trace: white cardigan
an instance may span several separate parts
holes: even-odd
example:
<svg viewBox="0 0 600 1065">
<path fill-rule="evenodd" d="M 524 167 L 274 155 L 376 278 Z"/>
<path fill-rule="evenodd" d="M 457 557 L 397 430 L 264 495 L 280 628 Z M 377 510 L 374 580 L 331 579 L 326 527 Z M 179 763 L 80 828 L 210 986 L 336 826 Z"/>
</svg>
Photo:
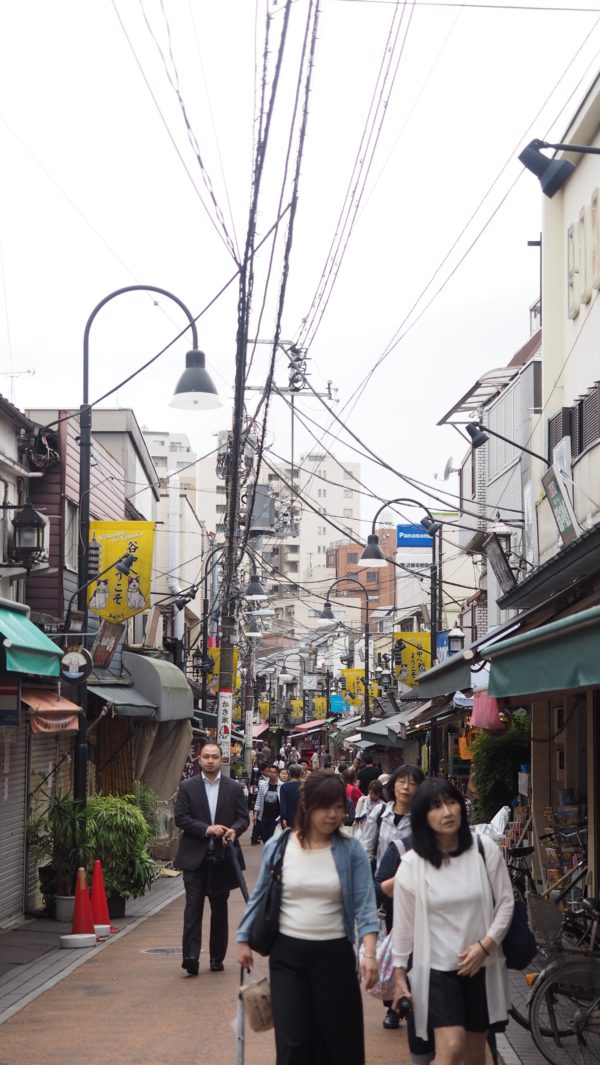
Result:
<svg viewBox="0 0 600 1065">
<path fill-rule="evenodd" d="M 406 968 L 411 952 L 413 957 L 410 979 L 417 1036 L 427 1039 L 430 959 L 431 955 L 427 881 L 433 878 L 443 881 L 446 867 L 444 862 L 439 870 L 411 850 L 404 857 L 395 878 L 394 893 L 393 957 L 394 967 Z M 474 838 L 473 847 L 459 857 L 466 884 L 478 883 L 482 912 L 482 938 L 487 935 L 500 945 L 510 924 L 514 907 L 512 887 L 504 860 L 498 846 L 488 836 L 480 836 L 486 857 L 484 863 Z M 501 947 L 493 948 L 485 966 L 487 1000 L 490 1023 L 506 1021 L 509 1001 L 507 971 Z"/>
</svg>

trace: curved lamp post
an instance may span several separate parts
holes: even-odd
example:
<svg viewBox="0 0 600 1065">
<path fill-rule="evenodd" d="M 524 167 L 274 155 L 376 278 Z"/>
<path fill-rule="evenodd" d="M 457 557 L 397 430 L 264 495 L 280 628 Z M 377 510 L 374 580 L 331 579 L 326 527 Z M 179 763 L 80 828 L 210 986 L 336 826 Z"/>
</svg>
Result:
<svg viewBox="0 0 600 1065">
<path fill-rule="evenodd" d="M 335 623 L 330 597 L 332 589 L 340 583 L 352 583 L 357 585 L 365 596 L 366 604 L 366 610 L 364 630 L 365 653 L 364 674 L 365 695 L 364 708 L 364 722 L 367 727 L 370 723 L 370 698 L 369 685 L 370 681 L 369 670 L 370 639 L 369 616 L 369 597 L 366 589 L 358 579 L 348 576 L 336 579 L 329 588 L 324 606 L 319 616 L 319 620 L 331 623 Z"/>
<path fill-rule="evenodd" d="M 427 515 L 419 522 L 432 539 L 432 558 L 430 570 L 431 575 L 430 596 L 430 618 L 431 662 L 434 663 L 436 659 L 438 598 L 437 589 L 437 568 L 436 535 L 442 526 L 441 522 L 435 520 L 430 510 L 422 503 L 410 497 L 403 497 L 390 500 L 383 504 L 376 513 L 373 520 L 371 533 L 358 565 L 366 568 L 381 567 L 388 563 L 379 543 L 379 538 L 375 531 L 378 517 L 386 507 L 396 504 L 410 504 L 421 508 Z"/>
<path fill-rule="evenodd" d="M 196 324 L 188 307 L 170 291 L 156 286 L 139 284 L 122 287 L 112 292 L 99 302 L 91 313 L 85 325 L 83 341 L 83 402 L 80 408 L 80 458 L 79 481 L 80 509 L 80 529 L 78 559 L 78 605 L 83 614 L 82 632 L 86 634 L 88 626 L 88 615 L 86 590 L 89 582 L 89 545 L 92 411 L 89 401 L 89 338 L 91 327 L 99 311 L 109 302 L 118 296 L 135 291 L 153 292 L 168 297 L 181 308 L 187 317 L 192 334 L 193 349 L 186 354 L 186 368 L 177 385 L 171 405 L 187 409 L 213 409 L 221 405 L 216 389 L 205 367 L 205 354 L 198 350 L 198 338 Z M 81 702 L 80 727 L 75 739 L 74 766 L 74 795 L 84 806 L 87 796 L 87 686 L 84 681 L 81 686 Z"/>
</svg>

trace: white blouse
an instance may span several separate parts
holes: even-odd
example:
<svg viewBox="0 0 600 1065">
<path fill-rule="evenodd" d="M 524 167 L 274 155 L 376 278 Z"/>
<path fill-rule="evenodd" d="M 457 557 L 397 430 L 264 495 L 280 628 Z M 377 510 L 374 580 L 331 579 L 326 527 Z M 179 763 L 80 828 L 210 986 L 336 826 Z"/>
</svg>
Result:
<svg viewBox="0 0 600 1065">
<path fill-rule="evenodd" d="M 282 898 L 279 925 L 279 933 L 293 938 L 311 940 L 324 940 L 345 938 L 344 932 L 341 885 L 334 861 L 331 847 L 319 849 L 302 848 L 295 835 L 291 835 L 285 851 L 282 881 Z"/>
<path fill-rule="evenodd" d="M 426 1039 L 429 974 L 431 968 L 454 972 L 459 966 L 457 955 L 469 945 L 488 936 L 500 945 L 510 923 L 514 905 L 512 888 L 504 860 L 497 845 L 487 837 L 481 836 L 486 863 L 479 854 L 476 840 L 468 851 L 445 862 L 438 870 L 411 850 L 404 857 L 395 878 L 394 892 L 393 962 L 395 967 L 406 967 L 409 955 L 413 952 L 413 965 L 410 976 L 418 1036 Z M 507 1014 L 507 984 L 505 963 L 501 948 L 496 946 L 486 960 L 486 991 L 491 1022 L 506 1020 Z"/>
</svg>

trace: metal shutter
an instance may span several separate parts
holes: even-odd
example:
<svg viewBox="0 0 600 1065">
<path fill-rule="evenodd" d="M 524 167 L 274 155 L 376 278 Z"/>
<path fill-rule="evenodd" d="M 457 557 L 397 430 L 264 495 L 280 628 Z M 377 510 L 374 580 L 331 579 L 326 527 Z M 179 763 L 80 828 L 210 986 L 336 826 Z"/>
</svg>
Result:
<svg viewBox="0 0 600 1065">
<path fill-rule="evenodd" d="M 550 465 L 552 462 L 553 451 L 556 446 L 564 437 L 569 435 L 571 430 L 571 409 L 567 407 L 563 407 L 557 414 L 548 420 L 548 453 Z"/>
<path fill-rule="evenodd" d="M 600 438 L 600 383 L 596 382 L 583 398 L 582 405 L 582 450 L 594 443 Z"/>
<path fill-rule="evenodd" d="M 23 913 L 25 848 L 26 790 L 27 725 L 23 723 L 17 727 L 0 727 L 0 763 L 1 769 L 0 798 L 0 925 Z"/>
<path fill-rule="evenodd" d="M 30 760 L 28 804 L 30 817 L 40 816 L 46 808 L 46 796 L 55 794 L 57 790 L 56 773 L 51 772 L 57 765 L 57 733 L 30 733 Z M 33 912 L 42 906 L 42 897 L 39 891 L 38 874 L 38 860 L 28 853 L 26 888 L 26 903 L 28 912 Z"/>
</svg>

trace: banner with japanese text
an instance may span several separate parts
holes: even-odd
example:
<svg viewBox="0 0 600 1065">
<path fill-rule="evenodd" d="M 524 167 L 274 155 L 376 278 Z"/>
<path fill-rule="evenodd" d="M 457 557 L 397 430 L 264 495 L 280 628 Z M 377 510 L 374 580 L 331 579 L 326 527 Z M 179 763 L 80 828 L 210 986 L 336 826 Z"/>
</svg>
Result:
<svg viewBox="0 0 600 1065">
<path fill-rule="evenodd" d="M 151 607 L 150 595 L 155 526 L 154 522 L 124 521 L 120 522 L 90 521 L 90 542 L 96 540 L 99 547 L 99 572 L 108 570 L 88 588 L 88 606 L 90 611 L 111 622 L 119 623 Z M 132 556 L 129 572 L 124 574 L 117 569 L 117 563 L 127 555 Z"/>
<path fill-rule="evenodd" d="M 417 684 L 420 675 L 431 667 L 432 662 L 431 655 L 431 637 L 430 632 L 394 631 L 394 641 L 401 640 L 404 644 L 401 654 L 401 662 L 394 662 L 394 673 L 397 679 L 408 686 L 413 687 Z"/>
</svg>

